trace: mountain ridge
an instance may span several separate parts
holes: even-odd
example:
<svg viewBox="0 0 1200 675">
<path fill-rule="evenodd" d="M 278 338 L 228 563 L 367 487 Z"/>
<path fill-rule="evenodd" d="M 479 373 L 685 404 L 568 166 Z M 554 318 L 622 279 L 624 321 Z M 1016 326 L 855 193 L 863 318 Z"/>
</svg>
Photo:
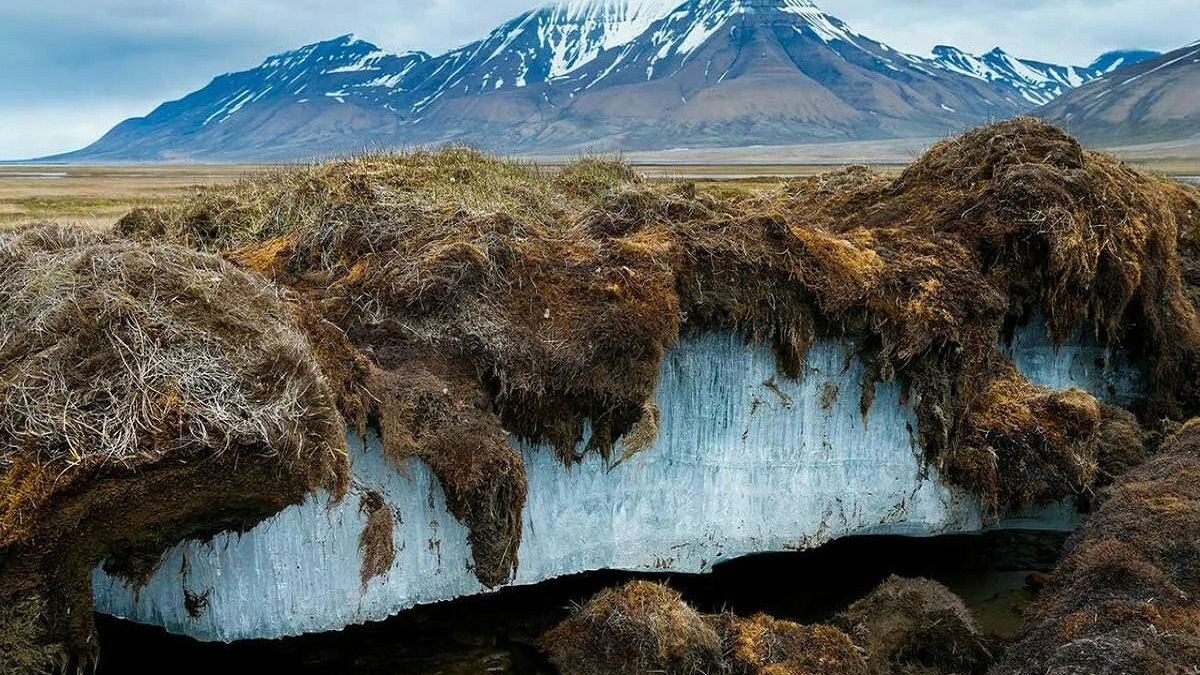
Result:
<svg viewBox="0 0 1200 675">
<path fill-rule="evenodd" d="M 1038 111 L 1040 117 L 1063 126 L 1086 142 L 1101 144 L 1157 143 L 1190 139 L 1200 140 L 1200 40 L 1189 45 L 1149 60 L 1116 70 L 1072 92 Z"/>
<path fill-rule="evenodd" d="M 504 23 L 479 40 L 436 56 L 417 50 L 394 55 L 349 34 L 269 57 L 253 69 L 219 76 L 202 89 L 162 105 L 144 117 L 124 121 L 89 147 L 50 160 L 154 161 L 192 159 L 276 160 L 367 149 L 460 141 L 502 152 L 663 149 L 676 147 L 860 140 L 938 135 L 1029 109 L 1100 75 L 1100 70 L 1017 59 L 998 49 L 979 57 L 947 46 L 929 58 L 907 54 L 861 34 L 807 0 L 571 0 L 537 6 Z"/>
</svg>

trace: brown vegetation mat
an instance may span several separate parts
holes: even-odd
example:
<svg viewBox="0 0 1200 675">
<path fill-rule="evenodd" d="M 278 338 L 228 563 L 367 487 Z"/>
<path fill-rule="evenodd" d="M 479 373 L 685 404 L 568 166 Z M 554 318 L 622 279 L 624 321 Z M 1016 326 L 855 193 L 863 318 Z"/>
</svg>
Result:
<svg viewBox="0 0 1200 675">
<path fill-rule="evenodd" d="M 721 672 L 723 661 L 721 638 L 705 618 L 684 602 L 676 591 L 658 584 L 640 581 L 602 592 L 574 611 L 571 616 L 542 637 L 541 645 L 562 675 L 644 675 L 649 672 L 667 675 L 710 675 Z"/>
<path fill-rule="evenodd" d="M 359 542 L 359 549 L 362 560 L 360 571 L 360 579 L 364 593 L 371 579 L 385 575 L 393 566 L 395 559 L 395 547 L 394 536 L 395 520 L 390 506 L 378 492 L 368 492 L 360 497 L 359 509 L 361 513 L 367 516 L 367 521 L 360 535 Z"/>
<path fill-rule="evenodd" d="M 137 573 L 135 560 L 150 558 L 181 539 L 251 525 L 323 486 L 340 492 L 346 481 L 345 426 L 334 395 L 303 333 L 295 327 L 276 287 L 213 256 L 169 245 L 140 245 L 54 225 L 0 234 L 0 607 L 6 612 L 1 633 L 25 644 L 6 648 L 0 672 L 27 672 L 50 652 L 69 654 L 77 666 L 93 657 L 91 570 L 105 558 L 123 572 Z"/>
<path fill-rule="evenodd" d="M 506 435 L 547 441 L 570 463 L 590 427 L 588 450 L 626 457 L 652 444 L 658 421 L 653 396 L 662 356 L 683 330 L 733 330 L 774 346 L 781 372 L 799 377 L 809 345 L 823 334 L 855 339 L 874 380 L 900 379 L 918 411 L 920 443 L 941 475 L 978 495 L 996 513 L 1080 493 L 1128 457 L 1110 451 L 1130 427 L 1085 393 L 1046 391 L 1023 378 L 997 348 L 1005 328 L 1039 309 L 1056 341 L 1090 324 L 1104 343 L 1130 348 L 1152 365 L 1148 420 L 1197 412 L 1200 333 L 1195 302 L 1198 194 L 1085 150 L 1059 131 L 1029 118 L 983 128 L 938 145 L 894 181 L 860 168 L 790 182 L 764 195 L 642 184 L 624 164 L 587 159 L 553 174 L 461 149 L 341 160 L 204 191 L 177 207 L 131 212 L 117 233 L 150 243 L 144 246 L 52 228 L 5 236 L 0 249 L 0 542 L 8 569 L 68 543 L 87 553 L 68 557 L 77 577 L 86 561 L 138 543 L 205 529 L 233 511 L 224 502 L 176 499 L 152 518 L 83 505 L 136 491 L 150 507 L 170 495 L 145 492 L 153 472 L 188 471 L 208 481 L 219 463 L 238 468 L 209 494 L 226 494 L 253 518 L 296 500 L 310 487 L 343 481 L 342 419 L 379 426 L 389 456 L 427 461 L 445 488 L 450 509 L 470 526 L 477 576 L 489 586 L 505 582 L 515 570 L 526 484 L 524 468 Z M 215 252 L 280 284 L 290 295 L 213 257 L 179 247 Z M 280 490 L 251 498 L 246 478 L 258 471 Z M 93 532 L 88 543 L 39 533 Z"/>
<path fill-rule="evenodd" d="M 925 579 L 906 579 L 893 576 L 839 615 L 836 621 L 866 653 L 873 672 L 889 675 L 967 675 L 984 673 L 993 660 L 985 638 L 964 602 L 941 584 Z"/>
<path fill-rule="evenodd" d="M 775 619 L 762 613 L 746 619 L 729 614 L 723 614 L 710 619 L 722 636 L 726 663 L 725 671 L 735 675 L 868 675 L 870 671 L 859 650 L 845 633 L 831 626 L 819 625 L 804 625 Z"/>
<path fill-rule="evenodd" d="M 1195 672 L 1200 662 L 1200 420 L 1195 420 L 1164 444 L 1156 456 L 1127 474 L 1101 495 L 1101 505 L 1074 541 L 1070 551 L 1027 616 L 1027 630 L 1022 640 L 1010 648 L 994 674 L 1033 675 L 1086 673 L 1093 675 L 1136 673 L 1140 675 L 1178 675 Z"/>
<path fill-rule="evenodd" d="M 522 465 L 503 438 L 507 431 L 550 443 L 571 462 L 590 422 L 590 449 L 626 456 L 652 444 L 658 418 L 652 400 L 661 358 L 682 330 L 733 330 L 774 346 L 783 373 L 800 376 L 806 350 L 820 334 L 855 338 L 875 380 L 901 379 L 917 409 L 921 444 L 944 477 L 976 493 L 996 513 L 1086 492 L 1102 470 L 1097 445 L 1109 418 L 1093 398 L 1079 392 L 1054 393 L 1027 382 L 997 348 L 1005 328 L 1039 309 L 1054 339 L 1065 340 L 1087 323 L 1107 345 L 1123 345 L 1154 364 L 1147 415 L 1181 417 L 1197 409 L 1197 384 L 1184 374 L 1199 364 L 1200 326 L 1180 275 L 1195 267 L 1179 254 L 1181 243 L 1195 242 L 1196 191 L 1140 173 L 1112 158 L 1084 151 L 1071 137 L 1034 119 L 1013 119 L 937 145 L 894 181 L 860 167 L 793 181 L 765 195 L 643 184 L 622 164 L 588 159 L 553 174 L 461 149 L 399 156 L 371 156 L 323 164 L 201 192 L 177 208 L 135 211 L 117 226 L 123 236 L 180 243 L 224 255 L 302 294 L 312 312 L 340 327 L 379 374 L 373 376 L 374 415 L 392 457 L 420 456 L 432 465 L 458 514 L 471 526 L 478 573 L 488 585 L 504 581 L 514 568 L 525 485 Z"/>
<path fill-rule="evenodd" d="M 938 583 L 922 579 L 892 578 L 837 617 L 838 627 L 827 625 L 803 625 L 760 614 L 746 619 L 729 613 L 705 616 L 697 613 L 673 589 L 640 580 L 599 593 L 541 638 L 540 646 L 563 675 L 663 673 L 673 675 L 716 674 L 743 675 L 968 675 L 985 673 L 993 658 L 986 641 L 962 600 Z"/>
</svg>

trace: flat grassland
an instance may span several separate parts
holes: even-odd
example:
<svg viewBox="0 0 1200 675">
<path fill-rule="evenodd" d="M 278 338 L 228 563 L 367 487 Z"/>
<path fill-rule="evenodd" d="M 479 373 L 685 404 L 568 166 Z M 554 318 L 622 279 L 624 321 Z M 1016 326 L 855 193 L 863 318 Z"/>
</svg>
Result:
<svg viewBox="0 0 1200 675">
<path fill-rule="evenodd" d="M 134 207 L 169 204 L 204 186 L 229 183 L 246 176 L 277 168 L 267 165 L 127 165 L 123 166 L 27 165 L 0 165 L 0 229 L 47 221 L 73 222 L 97 229 L 106 229 Z M 751 190 L 767 189 L 788 177 L 814 175 L 853 163 L 865 163 L 887 173 L 899 172 L 921 153 L 921 141 L 908 141 L 905 145 L 869 143 L 811 146 L 801 151 L 801 146 L 720 150 L 671 151 L 656 153 L 632 153 L 624 157 L 650 179 L 692 181 L 700 186 L 720 184 Z M 1200 145 L 1183 147 L 1143 147 L 1118 149 L 1116 153 L 1151 171 L 1200 181 Z M 537 158 L 551 167 L 567 158 Z"/>
<path fill-rule="evenodd" d="M 134 207 L 161 205 L 183 197 L 200 186 L 231 182 L 242 176 L 263 170 L 254 166 L 138 166 L 108 167 L 8 165 L 0 167 L 0 229 L 24 224 L 54 220 L 78 223 L 98 229 L 105 229 Z"/>
<path fill-rule="evenodd" d="M 106 229 L 135 207 L 164 205 L 180 199 L 202 187 L 233 182 L 242 177 L 278 168 L 264 165 L 222 165 L 54 166 L 10 165 L 0 167 L 0 229 L 47 221 L 73 222 L 97 229 Z M 637 167 L 652 180 L 689 180 L 700 184 L 721 182 L 752 190 L 776 184 L 784 177 L 815 174 L 830 170 L 832 165 L 658 165 Z"/>
</svg>

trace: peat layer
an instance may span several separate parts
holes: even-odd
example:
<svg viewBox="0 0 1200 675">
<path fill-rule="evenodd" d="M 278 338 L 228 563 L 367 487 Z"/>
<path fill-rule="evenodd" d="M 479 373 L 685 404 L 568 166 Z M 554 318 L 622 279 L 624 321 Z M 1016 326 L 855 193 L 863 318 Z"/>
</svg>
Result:
<svg viewBox="0 0 1200 675">
<path fill-rule="evenodd" d="M 869 383 L 899 379 L 918 413 L 920 445 L 943 478 L 976 494 L 994 513 L 1088 493 L 1096 480 L 1129 465 L 1114 439 L 1131 432 L 1129 418 L 1079 391 L 1052 392 L 1026 381 L 998 349 L 1007 331 L 1038 309 L 1058 342 L 1089 325 L 1105 345 L 1126 347 L 1151 366 L 1143 419 L 1182 418 L 1197 411 L 1200 334 L 1196 301 L 1198 191 L 1141 173 L 1112 158 L 1086 151 L 1061 131 L 1031 119 L 1016 118 L 940 143 L 895 180 L 859 167 L 789 182 L 766 194 L 643 183 L 625 164 L 585 159 L 553 173 L 464 150 L 356 158 L 286 171 L 203 192 L 175 207 L 131 212 L 110 240 L 49 227 L 3 237 L 0 247 L 0 571 L 32 611 L 48 617 L 49 635 L 81 652 L 91 627 L 64 629 L 58 604 L 86 605 L 85 565 L 106 558 L 135 575 L 167 542 L 265 516 L 320 486 L 344 481 L 343 420 L 379 428 L 389 457 L 426 460 L 443 484 L 451 511 L 470 526 L 477 576 L 489 586 L 506 582 L 515 568 L 527 480 L 508 433 L 550 443 L 566 463 L 591 450 L 617 461 L 652 445 L 659 418 L 652 399 L 662 357 L 683 331 L 732 330 L 773 346 L 784 375 L 800 377 L 807 348 L 821 335 L 847 338 L 869 364 Z M 70 551 L 75 584 L 49 594 L 44 584 L 67 573 L 48 563 Z"/>
</svg>

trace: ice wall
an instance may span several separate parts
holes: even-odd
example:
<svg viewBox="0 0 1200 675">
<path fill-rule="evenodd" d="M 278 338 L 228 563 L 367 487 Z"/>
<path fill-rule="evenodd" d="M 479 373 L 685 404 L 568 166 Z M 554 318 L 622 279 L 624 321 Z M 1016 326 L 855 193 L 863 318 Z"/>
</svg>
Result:
<svg viewBox="0 0 1200 675">
<path fill-rule="evenodd" d="M 876 532 L 922 536 L 981 530 L 980 506 L 966 494 L 943 484 L 923 462 L 913 439 L 916 420 L 894 384 L 880 385 L 866 421 L 859 412 L 863 367 L 846 344 L 822 340 L 810 351 L 807 376 L 798 382 L 779 376 L 770 349 L 746 346 L 736 335 L 715 334 L 685 340 L 664 359 L 657 399 L 663 415 L 657 444 L 613 469 L 593 454 L 568 472 L 547 449 L 523 447 L 530 487 L 516 584 L 531 584 L 558 576 L 597 569 L 706 571 L 718 562 L 753 553 L 811 548 L 838 537 Z M 411 606 L 485 592 L 474 576 L 466 529 L 447 512 L 441 488 L 425 464 L 412 459 L 401 472 L 381 457 L 377 438 L 352 439 L 353 486 L 349 497 L 333 505 L 327 496 L 315 496 L 242 535 L 224 534 L 209 542 L 186 542 L 167 552 L 157 574 L 141 589 L 131 589 L 99 568 L 94 573 L 96 610 L 206 640 L 269 638 L 334 629 L 387 617 Z M 1012 350 L 1019 367 L 1036 380 L 1055 387 L 1075 384 L 1100 394 L 1126 394 L 1137 389 L 1137 374 L 1086 342 L 1055 352 L 1036 328 L 1020 332 Z M 362 585 L 359 540 L 368 516 L 359 509 L 359 496 L 369 491 L 381 494 L 393 511 L 396 558 L 388 572 Z M 1070 508 L 1061 507 L 1000 523 L 999 527 L 1068 528 L 1074 524 Z"/>
</svg>

